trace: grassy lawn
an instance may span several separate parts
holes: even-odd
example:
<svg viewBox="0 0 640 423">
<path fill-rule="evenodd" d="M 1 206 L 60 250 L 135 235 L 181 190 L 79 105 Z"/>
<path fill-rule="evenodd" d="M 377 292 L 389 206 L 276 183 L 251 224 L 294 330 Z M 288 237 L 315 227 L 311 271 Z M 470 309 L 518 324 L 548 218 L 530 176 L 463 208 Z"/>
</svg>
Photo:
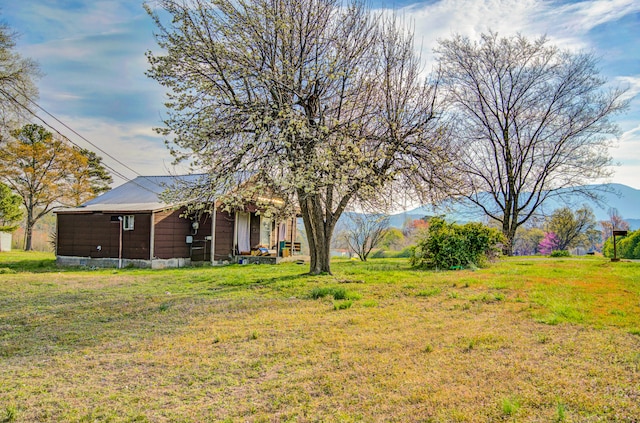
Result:
<svg viewBox="0 0 640 423">
<path fill-rule="evenodd" d="M 509 258 L 482 270 L 442 272 L 415 271 L 402 259 L 383 259 L 367 262 L 335 261 L 333 276 L 306 276 L 307 265 L 287 264 L 165 270 L 97 270 L 57 269 L 50 254 L 0 253 L 0 422 L 127 422 L 352 422 L 447 422 L 451 421 L 636 422 L 640 417 L 640 263 L 612 263 L 602 258 Z"/>
</svg>

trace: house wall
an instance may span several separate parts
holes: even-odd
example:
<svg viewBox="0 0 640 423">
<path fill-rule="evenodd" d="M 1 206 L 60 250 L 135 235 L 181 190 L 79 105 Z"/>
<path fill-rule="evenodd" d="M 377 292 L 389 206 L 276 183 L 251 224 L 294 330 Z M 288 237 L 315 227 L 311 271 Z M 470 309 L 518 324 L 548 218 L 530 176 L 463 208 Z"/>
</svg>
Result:
<svg viewBox="0 0 640 423">
<path fill-rule="evenodd" d="M 75 256 L 97 258 L 118 258 L 119 252 L 119 235 L 120 229 L 119 220 L 112 221 L 112 217 L 122 216 L 122 213 L 59 214 L 57 216 L 57 256 Z M 126 213 L 134 215 L 134 230 L 122 232 L 122 257 L 130 259 L 150 259 L 150 213 Z"/>
<path fill-rule="evenodd" d="M 216 224 L 215 251 L 214 260 L 224 261 L 225 260 L 230 260 L 234 253 L 234 243 L 235 213 L 232 214 L 227 212 L 218 210 L 216 214 Z"/>
<path fill-rule="evenodd" d="M 155 213 L 154 214 L 154 257 L 162 259 L 166 259 L 180 257 L 190 257 L 190 251 L 189 246 L 186 242 L 186 237 L 190 235 L 191 227 L 191 222 L 187 219 L 179 217 L 183 210 L 169 210 Z"/>
</svg>

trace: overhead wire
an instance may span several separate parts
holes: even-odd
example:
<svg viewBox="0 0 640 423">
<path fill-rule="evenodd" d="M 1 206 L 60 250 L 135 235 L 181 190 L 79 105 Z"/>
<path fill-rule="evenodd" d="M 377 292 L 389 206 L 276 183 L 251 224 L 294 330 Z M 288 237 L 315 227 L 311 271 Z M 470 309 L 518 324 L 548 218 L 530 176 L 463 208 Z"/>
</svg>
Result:
<svg viewBox="0 0 640 423">
<path fill-rule="evenodd" d="M 99 147 L 70 127 L 23 93 L 21 93 L 27 100 L 70 131 L 120 165 L 132 172 L 137 176 L 145 179 L 157 186 L 162 187 L 158 183 L 136 171 Z M 0 87 L 0 93 L 5 97 L 26 111 L 40 121 L 45 125 L 50 128 L 67 141 L 78 148 L 82 149 L 83 147 L 79 145 L 68 137 L 63 134 L 55 127 L 49 123 L 36 113 L 17 99 L 10 93 Z M 116 176 L 127 182 L 130 182 L 151 193 L 157 194 L 158 193 L 142 185 L 105 163 L 101 164 Z"/>
</svg>

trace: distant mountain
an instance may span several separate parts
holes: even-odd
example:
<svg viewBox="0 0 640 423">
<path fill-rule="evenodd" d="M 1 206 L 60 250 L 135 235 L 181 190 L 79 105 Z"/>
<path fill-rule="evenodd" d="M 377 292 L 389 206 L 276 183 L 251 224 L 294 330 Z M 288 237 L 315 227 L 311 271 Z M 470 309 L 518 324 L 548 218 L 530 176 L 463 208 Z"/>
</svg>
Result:
<svg viewBox="0 0 640 423">
<path fill-rule="evenodd" d="M 544 203 L 544 208 L 540 211 L 545 214 L 549 214 L 559 208 L 567 206 L 575 210 L 585 204 L 591 207 L 595 215 L 597 221 L 610 219 L 608 213 L 611 208 L 617 209 L 619 214 L 630 224 L 632 230 L 640 229 L 640 190 L 621 184 L 607 184 L 605 185 L 591 185 L 586 187 L 600 192 L 603 199 L 602 204 L 598 204 L 582 195 L 569 193 L 563 194 L 562 198 L 558 197 L 551 198 Z M 401 227 L 405 221 L 417 219 L 427 216 L 443 215 L 449 220 L 461 223 L 472 221 L 485 221 L 485 215 L 472 206 L 461 204 L 445 205 L 440 207 L 424 206 L 413 209 L 409 211 L 392 215 L 390 219 L 391 227 Z M 487 194 L 487 204 L 491 203 Z"/>
</svg>

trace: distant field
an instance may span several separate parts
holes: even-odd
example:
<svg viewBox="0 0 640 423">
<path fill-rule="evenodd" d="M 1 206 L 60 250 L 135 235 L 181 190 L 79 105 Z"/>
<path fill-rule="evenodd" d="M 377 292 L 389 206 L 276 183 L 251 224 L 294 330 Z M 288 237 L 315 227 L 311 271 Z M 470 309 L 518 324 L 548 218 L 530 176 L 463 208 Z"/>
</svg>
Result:
<svg viewBox="0 0 640 423">
<path fill-rule="evenodd" d="M 640 418 L 640 263 L 612 263 L 602 258 L 508 258 L 487 269 L 472 271 L 433 272 L 411 270 L 404 259 L 381 259 L 368 262 L 337 261 L 332 264 L 334 276 L 306 276 L 307 264 L 259 265 L 163 270 L 73 270 L 56 268 L 51 254 L 0 253 L 0 422 L 430 422 L 637 422 Z"/>
</svg>

